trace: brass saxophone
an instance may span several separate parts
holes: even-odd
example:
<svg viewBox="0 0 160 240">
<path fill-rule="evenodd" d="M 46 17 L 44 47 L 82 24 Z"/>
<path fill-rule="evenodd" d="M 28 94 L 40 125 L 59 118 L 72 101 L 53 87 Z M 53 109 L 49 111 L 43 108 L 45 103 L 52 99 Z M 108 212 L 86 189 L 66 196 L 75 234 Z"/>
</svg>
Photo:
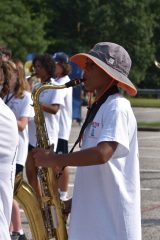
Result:
<svg viewBox="0 0 160 240">
<path fill-rule="evenodd" d="M 14 198 L 21 204 L 24 210 L 27 217 L 32 234 L 32 238 L 35 240 L 49 240 L 53 239 L 60 240 L 68 240 L 66 224 L 62 211 L 63 209 L 63 205 L 60 199 L 58 190 L 57 185 L 57 180 L 56 176 L 51 168 L 46 168 L 38 167 L 38 175 L 40 182 L 42 196 L 39 201 L 32 187 L 28 183 L 23 180 L 22 174 L 18 174 L 16 177 L 14 194 Z M 81 83 L 83 81 L 80 79 L 69 82 L 63 85 L 55 85 L 50 83 L 46 83 L 40 86 L 34 90 L 32 94 L 33 104 L 35 112 L 35 122 L 37 130 L 37 141 L 39 146 L 45 149 L 49 149 L 50 147 L 49 141 L 44 118 L 43 112 L 39 103 L 39 96 L 41 92 L 47 89 L 61 89 L 75 86 Z"/>
</svg>

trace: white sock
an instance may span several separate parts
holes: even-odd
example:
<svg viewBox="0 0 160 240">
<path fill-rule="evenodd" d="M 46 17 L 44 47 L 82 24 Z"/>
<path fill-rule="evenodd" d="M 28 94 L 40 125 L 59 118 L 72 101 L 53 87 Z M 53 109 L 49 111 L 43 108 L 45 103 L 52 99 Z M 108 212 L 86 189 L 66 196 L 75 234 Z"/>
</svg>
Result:
<svg viewBox="0 0 160 240">
<path fill-rule="evenodd" d="M 21 235 L 25 234 L 24 233 L 23 229 L 21 229 L 18 231 L 20 234 Z"/>
<path fill-rule="evenodd" d="M 60 191 L 60 199 L 63 200 L 67 200 L 67 197 L 68 193 L 63 191 Z"/>
</svg>

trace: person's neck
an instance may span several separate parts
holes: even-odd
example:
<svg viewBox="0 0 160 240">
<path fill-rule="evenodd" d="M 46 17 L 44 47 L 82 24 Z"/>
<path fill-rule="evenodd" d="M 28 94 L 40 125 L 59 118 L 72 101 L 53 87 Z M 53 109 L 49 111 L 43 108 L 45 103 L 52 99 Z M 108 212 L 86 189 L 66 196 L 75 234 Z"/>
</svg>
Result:
<svg viewBox="0 0 160 240">
<path fill-rule="evenodd" d="M 14 92 L 15 88 L 14 86 L 10 87 L 9 88 L 9 92 L 12 93 Z"/>
<path fill-rule="evenodd" d="M 48 82 L 50 78 L 49 76 L 44 76 L 46 77 L 42 77 L 41 80 L 42 83 Z"/>
<path fill-rule="evenodd" d="M 103 96 L 105 92 L 107 92 L 111 87 L 115 85 L 113 80 L 108 84 L 104 86 L 105 87 L 97 90 L 96 91 L 95 101 L 96 101 L 102 97 L 100 96 Z"/>
</svg>

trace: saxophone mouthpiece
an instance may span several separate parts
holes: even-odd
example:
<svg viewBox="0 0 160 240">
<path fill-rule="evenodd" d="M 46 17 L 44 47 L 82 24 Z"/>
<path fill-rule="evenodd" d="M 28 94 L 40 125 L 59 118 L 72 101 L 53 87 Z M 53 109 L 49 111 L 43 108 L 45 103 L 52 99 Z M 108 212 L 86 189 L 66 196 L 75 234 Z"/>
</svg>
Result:
<svg viewBox="0 0 160 240">
<path fill-rule="evenodd" d="M 79 85 L 83 82 L 84 82 L 84 78 L 83 77 L 84 73 L 82 71 L 81 77 L 77 79 L 72 80 L 72 81 L 66 83 L 65 85 L 68 89 L 68 87 L 73 87 Z"/>
</svg>

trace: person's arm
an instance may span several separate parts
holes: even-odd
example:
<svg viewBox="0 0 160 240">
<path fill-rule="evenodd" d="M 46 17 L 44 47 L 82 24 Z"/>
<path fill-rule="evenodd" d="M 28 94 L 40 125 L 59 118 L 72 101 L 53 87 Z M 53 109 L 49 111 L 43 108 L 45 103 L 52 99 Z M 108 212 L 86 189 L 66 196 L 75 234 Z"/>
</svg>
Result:
<svg viewBox="0 0 160 240">
<path fill-rule="evenodd" d="M 28 117 L 22 117 L 17 120 L 18 129 L 19 131 L 23 131 L 28 123 Z"/>
<path fill-rule="evenodd" d="M 41 104 L 43 111 L 47 112 L 51 114 L 56 114 L 58 111 L 60 107 L 60 105 L 58 104 L 51 104 L 41 103 Z"/>
<path fill-rule="evenodd" d="M 66 154 L 59 154 L 59 155 L 52 152 L 47 151 L 41 148 L 38 148 L 33 151 L 36 166 L 49 167 L 57 168 L 56 167 L 62 168 L 66 166 L 87 166 L 94 165 L 103 164 L 109 160 L 113 154 L 117 147 L 118 143 L 116 142 L 101 142 L 95 147 L 90 148 L 72 153 Z"/>
</svg>

